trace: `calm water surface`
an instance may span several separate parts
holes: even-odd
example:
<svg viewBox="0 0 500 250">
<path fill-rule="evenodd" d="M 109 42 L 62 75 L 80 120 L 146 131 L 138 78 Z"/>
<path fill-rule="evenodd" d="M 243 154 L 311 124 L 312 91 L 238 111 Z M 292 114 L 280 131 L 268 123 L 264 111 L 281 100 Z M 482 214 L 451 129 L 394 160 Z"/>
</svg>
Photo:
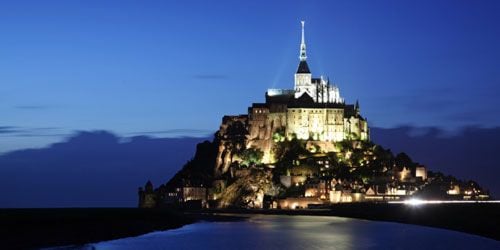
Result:
<svg viewBox="0 0 500 250">
<path fill-rule="evenodd" d="M 448 250 L 457 249 L 500 249 L 500 241 L 485 238 L 458 232 L 419 226 L 384 222 L 378 222 L 336 217 L 297 216 L 254 215 L 245 221 L 227 222 L 202 222 L 188 225 L 178 229 L 147 234 L 137 237 L 127 238 L 88 245 L 85 249 L 142 249 L 146 250 L 173 249 L 235 249 L 239 250 L 248 249 L 444 249 Z"/>
</svg>

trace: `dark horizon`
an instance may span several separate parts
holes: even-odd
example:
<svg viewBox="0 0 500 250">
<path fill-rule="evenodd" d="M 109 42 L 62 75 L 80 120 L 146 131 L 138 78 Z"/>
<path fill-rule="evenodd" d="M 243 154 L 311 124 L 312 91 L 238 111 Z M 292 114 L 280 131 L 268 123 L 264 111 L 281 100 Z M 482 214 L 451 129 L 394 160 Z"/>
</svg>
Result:
<svg viewBox="0 0 500 250">
<path fill-rule="evenodd" d="M 156 187 L 167 182 L 194 154 L 196 144 L 213 137 L 155 138 L 147 136 L 121 137 L 106 131 L 90 131 L 75 134 L 66 140 L 41 149 L 32 149 L 18 150 L 0 155 L 0 189 L 9 190 L 0 202 L 0 207 L 137 207 L 137 188 L 144 185 L 150 179 Z M 500 192 L 500 187 L 496 181 L 496 177 L 500 172 L 496 166 L 496 149 L 500 147 L 500 128 L 468 128 L 455 135 L 448 134 L 437 128 L 418 128 L 406 126 L 388 129 L 372 127 L 372 140 L 395 153 L 405 152 L 415 161 L 425 165 L 432 171 L 439 171 L 466 180 L 472 179 L 491 191 L 492 196 L 497 197 Z M 475 156 L 481 155 L 481 160 Z"/>
</svg>

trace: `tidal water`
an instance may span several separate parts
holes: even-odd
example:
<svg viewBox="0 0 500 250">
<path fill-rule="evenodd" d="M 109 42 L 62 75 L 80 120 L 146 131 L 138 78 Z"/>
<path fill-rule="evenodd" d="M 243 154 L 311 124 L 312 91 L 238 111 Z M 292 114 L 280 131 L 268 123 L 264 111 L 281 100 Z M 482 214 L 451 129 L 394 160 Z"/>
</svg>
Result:
<svg viewBox="0 0 500 250">
<path fill-rule="evenodd" d="M 500 241 L 453 231 L 420 226 L 383 222 L 379 222 L 336 217 L 296 216 L 255 215 L 244 221 L 226 222 L 202 222 L 189 225 L 173 230 L 150 233 L 145 235 L 91 244 L 84 247 L 86 249 L 140 249 L 149 250 L 172 249 L 233 249 L 237 250 L 250 249 L 444 249 L 448 250 L 457 249 L 500 249 Z"/>
</svg>

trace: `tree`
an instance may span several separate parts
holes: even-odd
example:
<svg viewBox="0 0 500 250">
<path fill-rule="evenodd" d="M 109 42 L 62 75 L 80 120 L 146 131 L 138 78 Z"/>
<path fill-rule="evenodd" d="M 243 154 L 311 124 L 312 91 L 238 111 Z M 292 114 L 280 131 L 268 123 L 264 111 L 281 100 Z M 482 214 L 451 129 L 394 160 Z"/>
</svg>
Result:
<svg viewBox="0 0 500 250">
<path fill-rule="evenodd" d="M 299 159 L 299 156 L 305 156 L 310 155 L 310 153 L 305 147 L 305 143 L 295 138 L 289 141 L 287 140 L 276 144 L 276 148 L 275 146 L 274 151 L 276 157 L 279 163 L 280 162 L 290 164 L 295 160 Z"/>
<path fill-rule="evenodd" d="M 231 153 L 230 158 L 231 156 L 231 163 L 233 160 L 233 155 L 239 155 L 245 149 L 246 141 L 246 136 L 248 132 L 243 123 L 239 121 L 237 121 L 230 124 L 227 128 L 225 132 L 222 136 L 222 139 L 224 139 L 224 145 L 227 150 Z"/>
<path fill-rule="evenodd" d="M 413 170 L 415 169 L 416 165 L 406 153 L 402 152 L 403 153 L 400 153 L 396 156 L 395 161 L 396 165 L 399 169 L 400 170 L 405 167 L 407 167 Z"/>
<path fill-rule="evenodd" d="M 272 138 L 275 143 L 284 142 L 286 139 L 285 132 L 285 128 L 283 127 L 278 127 L 273 134 Z"/>
<path fill-rule="evenodd" d="M 262 160 L 264 153 L 260 149 L 254 148 L 248 148 L 239 153 L 239 156 L 242 160 L 242 165 L 250 166 L 251 165 L 256 164 L 260 164 Z"/>
</svg>

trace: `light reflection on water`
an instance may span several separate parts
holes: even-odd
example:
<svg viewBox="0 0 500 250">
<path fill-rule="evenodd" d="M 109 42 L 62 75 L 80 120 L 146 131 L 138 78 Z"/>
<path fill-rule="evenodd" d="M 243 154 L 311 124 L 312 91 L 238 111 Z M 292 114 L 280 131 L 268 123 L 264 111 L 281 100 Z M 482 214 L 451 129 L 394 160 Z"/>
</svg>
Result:
<svg viewBox="0 0 500 250">
<path fill-rule="evenodd" d="M 335 217 L 255 215 L 245 221 L 225 222 L 204 222 L 188 225 L 178 229 L 147 234 L 142 236 L 103 242 L 86 246 L 85 249 L 141 249 L 149 250 L 172 249 L 235 249 L 239 250 L 248 249 L 448 249 L 500 249 L 500 242 L 494 240 L 472 235 L 441 229 L 393 223 L 368 221 Z"/>
</svg>

